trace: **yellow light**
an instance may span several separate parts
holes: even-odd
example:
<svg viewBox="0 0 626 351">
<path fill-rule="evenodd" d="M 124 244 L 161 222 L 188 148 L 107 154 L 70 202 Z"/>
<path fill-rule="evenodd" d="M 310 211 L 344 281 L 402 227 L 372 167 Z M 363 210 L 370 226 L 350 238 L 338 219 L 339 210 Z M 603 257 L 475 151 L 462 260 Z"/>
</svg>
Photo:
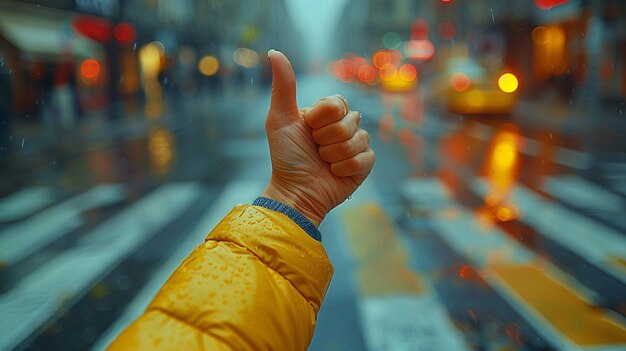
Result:
<svg viewBox="0 0 626 351">
<path fill-rule="evenodd" d="M 510 73 L 505 73 L 500 76 L 498 80 L 498 84 L 500 88 L 503 92 L 510 93 L 511 93 L 517 90 L 518 86 L 518 80 L 514 74 Z"/>
<path fill-rule="evenodd" d="M 498 170 L 500 171 L 507 170 L 511 169 L 516 159 L 516 146 L 514 140 L 501 140 L 496 147 L 494 151 L 494 160 Z"/>
<path fill-rule="evenodd" d="M 215 57 L 210 55 L 206 55 L 199 60 L 198 65 L 198 71 L 205 76 L 211 76 L 215 75 L 218 71 L 220 67 L 219 60 Z"/>
<path fill-rule="evenodd" d="M 143 76 L 151 78 L 157 77 L 161 69 L 161 59 L 163 51 L 162 43 L 157 42 L 153 42 L 143 46 L 139 51 L 139 59 Z"/>
<path fill-rule="evenodd" d="M 515 210 L 510 207 L 504 206 L 499 208 L 498 208 L 496 212 L 496 216 L 499 220 L 504 222 L 513 220 L 517 218 L 517 214 Z"/>
</svg>

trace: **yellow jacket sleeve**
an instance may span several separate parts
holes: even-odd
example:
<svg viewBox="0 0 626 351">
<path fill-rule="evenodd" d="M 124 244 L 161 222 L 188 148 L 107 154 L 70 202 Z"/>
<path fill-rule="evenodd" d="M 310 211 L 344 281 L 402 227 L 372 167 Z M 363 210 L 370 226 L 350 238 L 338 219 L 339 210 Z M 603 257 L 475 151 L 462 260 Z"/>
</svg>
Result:
<svg viewBox="0 0 626 351">
<path fill-rule="evenodd" d="M 321 244 L 313 239 L 285 215 L 258 206 L 242 205 L 233 209 L 213 230 L 207 237 L 182 263 L 159 291 L 142 316 L 126 328 L 109 347 L 109 350 L 306 350 L 313 336 L 317 314 L 333 273 L 333 268 Z"/>
</svg>

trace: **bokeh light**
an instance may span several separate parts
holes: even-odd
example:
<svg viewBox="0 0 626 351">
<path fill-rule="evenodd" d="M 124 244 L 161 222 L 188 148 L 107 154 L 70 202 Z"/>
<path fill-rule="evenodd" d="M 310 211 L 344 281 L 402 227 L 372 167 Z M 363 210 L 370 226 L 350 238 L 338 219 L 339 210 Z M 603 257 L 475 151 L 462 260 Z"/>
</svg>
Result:
<svg viewBox="0 0 626 351">
<path fill-rule="evenodd" d="M 406 44 L 406 48 L 407 56 L 412 59 L 417 60 L 428 60 L 432 58 L 435 52 L 435 48 L 433 44 L 430 40 L 424 39 L 417 40 L 411 40 Z"/>
<path fill-rule="evenodd" d="M 438 33 L 441 38 L 445 40 L 452 40 L 456 35 L 456 28 L 453 23 L 447 22 L 443 22 L 445 23 L 441 23 L 438 27 Z"/>
<path fill-rule="evenodd" d="M 396 66 L 390 63 L 385 63 L 387 64 L 382 65 L 379 71 L 380 77 L 382 80 L 387 81 L 392 81 L 396 79 L 398 75 L 398 70 Z"/>
<path fill-rule="evenodd" d="M 398 73 L 399 77 L 404 81 L 410 82 L 415 80 L 417 77 L 417 70 L 415 66 L 411 64 L 404 64 L 399 68 Z"/>
<path fill-rule="evenodd" d="M 363 65 L 358 68 L 357 73 L 359 80 L 365 83 L 372 83 L 376 78 L 376 70 L 373 66 L 366 64 L 367 65 Z"/>
<path fill-rule="evenodd" d="M 383 45 L 388 49 L 398 49 L 401 43 L 401 39 L 399 34 L 395 32 L 388 32 L 384 34 L 383 39 Z"/>
<path fill-rule="evenodd" d="M 246 48 L 239 48 L 234 51 L 233 55 L 233 59 L 235 63 L 241 66 L 248 68 L 252 68 L 258 65 L 259 61 L 259 56 L 257 52 L 253 50 Z"/>
<path fill-rule="evenodd" d="M 84 78 L 89 80 L 93 80 L 97 79 L 100 73 L 101 67 L 100 63 L 96 60 L 92 58 L 90 58 L 83 61 L 80 68 L 81 73 Z"/>
<path fill-rule="evenodd" d="M 218 59 L 214 56 L 210 55 L 206 55 L 199 60 L 198 65 L 198 69 L 202 75 L 207 76 L 212 76 L 216 74 L 220 68 L 220 64 Z"/>
<path fill-rule="evenodd" d="M 511 73 L 504 73 L 499 77 L 498 81 L 498 85 L 502 91 L 507 93 L 511 93 L 517 90 L 519 83 L 517 77 Z"/>
<path fill-rule="evenodd" d="M 113 31 L 113 35 L 116 40 L 124 44 L 127 44 L 135 40 L 135 30 L 130 24 L 126 23 L 119 23 L 114 27 Z"/>
<path fill-rule="evenodd" d="M 465 91 L 470 87 L 471 83 L 471 81 L 469 77 L 463 73 L 455 73 L 450 79 L 450 83 L 452 87 L 455 91 L 461 92 Z"/>
</svg>

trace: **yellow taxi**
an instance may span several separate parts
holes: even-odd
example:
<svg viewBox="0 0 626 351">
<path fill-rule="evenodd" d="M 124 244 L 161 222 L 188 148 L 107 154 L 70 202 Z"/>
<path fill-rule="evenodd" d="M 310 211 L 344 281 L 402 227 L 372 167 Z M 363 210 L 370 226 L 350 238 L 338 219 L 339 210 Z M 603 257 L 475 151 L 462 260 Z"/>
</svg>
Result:
<svg viewBox="0 0 626 351">
<path fill-rule="evenodd" d="M 519 80 L 512 72 L 496 69 L 487 69 L 473 60 L 465 59 L 454 59 L 449 61 L 447 70 L 436 82 L 434 88 L 435 95 L 441 97 L 445 106 L 452 112 L 463 114 L 507 114 L 512 112 L 518 97 Z"/>
</svg>

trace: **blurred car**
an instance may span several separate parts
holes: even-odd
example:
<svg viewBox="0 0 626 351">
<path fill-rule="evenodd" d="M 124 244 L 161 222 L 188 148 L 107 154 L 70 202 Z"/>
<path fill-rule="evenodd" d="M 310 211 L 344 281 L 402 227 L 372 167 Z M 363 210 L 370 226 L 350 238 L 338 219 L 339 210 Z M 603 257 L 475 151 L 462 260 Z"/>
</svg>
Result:
<svg viewBox="0 0 626 351">
<path fill-rule="evenodd" d="M 387 91 L 394 92 L 406 92 L 413 91 L 416 86 L 418 81 L 417 76 L 417 70 L 414 65 L 407 63 L 403 64 L 398 67 L 395 65 L 390 63 L 382 66 L 379 71 L 380 83 L 381 88 Z"/>
<path fill-rule="evenodd" d="M 513 109 L 518 97 L 517 93 L 519 82 L 517 78 L 513 73 L 492 68 L 488 69 L 472 59 L 452 59 L 448 63 L 445 73 L 437 79 L 433 87 L 435 95 L 441 98 L 440 102 L 452 112 L 463 114 L 509 114 Z"/>
</svg>

